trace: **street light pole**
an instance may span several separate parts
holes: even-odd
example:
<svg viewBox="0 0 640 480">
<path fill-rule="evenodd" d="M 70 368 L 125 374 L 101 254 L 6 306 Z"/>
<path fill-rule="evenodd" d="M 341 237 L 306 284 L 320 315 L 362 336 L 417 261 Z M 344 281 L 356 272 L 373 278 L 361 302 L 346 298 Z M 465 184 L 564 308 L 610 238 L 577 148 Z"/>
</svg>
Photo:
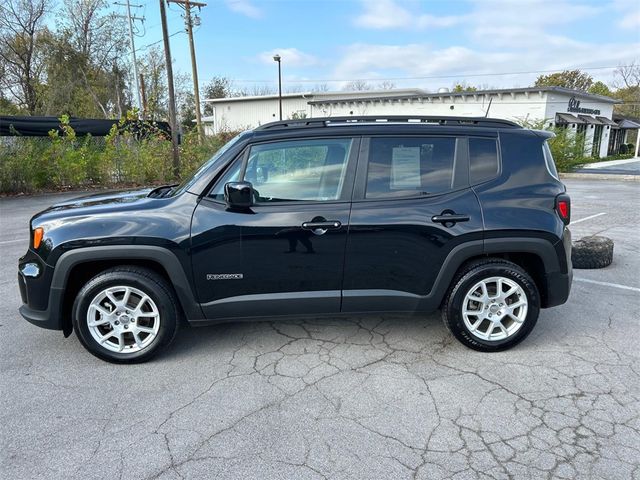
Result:
<svg viewBox="0 0 640 480">
<path fill-rule="evenodd" d="M 282 120 L 282 88 L 281 65 L 281 58 L 279 54 L 276 54 L 273 58 L 278 64 L 278 81 L 279 103 L 279 119 Z"/>
</svg>

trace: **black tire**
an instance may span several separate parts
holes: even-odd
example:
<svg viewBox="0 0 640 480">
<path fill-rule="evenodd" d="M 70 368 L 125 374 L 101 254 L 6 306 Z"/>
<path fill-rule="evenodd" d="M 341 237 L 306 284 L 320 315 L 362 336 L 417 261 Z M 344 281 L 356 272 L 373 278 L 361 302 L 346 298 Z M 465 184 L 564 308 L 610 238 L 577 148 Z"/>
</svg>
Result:
<svg viewBox="0 0 640 480">
<path fill-rule="evenodd" d="M 92 354 L 101 359 L 114 363 L 139 363 L 147 361 L 164 349 L 172 342 L 177 333 L 181 315 L 177 300 L 172 288 L 163 277 L 151 270 L 142 267 L 132 266 L 118 266 L 102 272 L 91 279 L 77 294 L 72 311 L 72 318 L 74 329 L 82 345 Z M 123 352 L 114 352 L 103 346 L 95 339 L 90 331 L 87 319 L 88 310 L 93 299 L 107 288 L 117 286 L 132 287 L 147 295 L 155 304 L 159 315 L 158 319 L 159 325 L 155 338 L 148 340 L 149 344 L 137 351 L 131 353 Z M 132 332 L 125 337 L 132 340 Z M 134 348 L 132 345 L 125 348 Z"/>
<path fill-rule="evenodd" d="M 495 258 L 488 258 L 469 263 L 461 269 L 452 283 L 443 303 L 442 316 L 444 324 L 457 339 L 466 346 L 472 349 L 485 352 L 493 352 L 506 350 L 516 345 L 526 338 L 535 326 L 538 318 L 540 307 L 540 298 L 538 290 L 534 281 L 521 267 L 511 262 Z M 462 312 L 466 294 L 479 282 L 492 277 L 503 277 L 520 286 L 526 296 L 527 306 L 526 317 L 523 310 L 524 320 L 516 331 L 511 335 L 501 340 L 488 340 L 482 339 L 472 333 L 465 323 Z"/>
<path fill-rule="evenodd" d="M 613 260 L 613 256 L 614 244 L 612 240 L 606 237 L 600 236 L 589 236 L 581 239 L 573 243 L 571 256 L 573 268 L 580 269 L 594 269 L 603 268 L 610 265 Z"/>
</svg>

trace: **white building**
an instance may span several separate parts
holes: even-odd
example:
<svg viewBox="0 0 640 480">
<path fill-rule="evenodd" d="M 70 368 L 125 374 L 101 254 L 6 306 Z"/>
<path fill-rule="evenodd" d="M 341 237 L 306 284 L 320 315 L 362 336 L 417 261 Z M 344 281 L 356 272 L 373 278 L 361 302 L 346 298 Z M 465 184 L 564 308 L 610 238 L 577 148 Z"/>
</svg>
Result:
<svg viewBox="0 0 640 480">
<path fill-rule="evenodd" d="M 613 119 L 613 105 L 619 101 L 611 98 L 558 87 L 533 87 L 469 92 L 447 92 L 430 93 L 417 89 L 352 92 L 324 92 L 287 94 L 282 96 L 283 119 L 321 117 L 375 115 L 486 116 L 517 121 L 544 122 L 548 125 L 564 126 L 585 135 L 585 154 L 602 157 L 612 154 L 618 137 L 611 132 L 619 126 Z M 222 129 L 237 130 L 250 128 L 279 119 L 279 99 L 277 95 L 259 97 L 243 97 L 204 100 L 213 108 L 213 115 L 204 118 L 208 133 L 216 133 Z"/>
<path fill-rule="evenodd" d="M 207 134 L 214 134 L 224 129 L 233 131 L 251 128 L 267 123 L 279 120 L 279 95 L 267 95 L 265 96 L 253 96 L 212 99 L 206 99 L 205 101 L 213 111 L 212 115 L 203 117 Z M 372 98 L 391 93 L 395 95 L 418 95 L 424 92 L 419 89 L 405 89 L 399 90 L 364 91 L 360 92 L 311 92 L 282 94 L 283 119 L 300 118 L 309 118 L 314 114 L 310 102 L 322 99 L 349 99 Z"/>
</svg>

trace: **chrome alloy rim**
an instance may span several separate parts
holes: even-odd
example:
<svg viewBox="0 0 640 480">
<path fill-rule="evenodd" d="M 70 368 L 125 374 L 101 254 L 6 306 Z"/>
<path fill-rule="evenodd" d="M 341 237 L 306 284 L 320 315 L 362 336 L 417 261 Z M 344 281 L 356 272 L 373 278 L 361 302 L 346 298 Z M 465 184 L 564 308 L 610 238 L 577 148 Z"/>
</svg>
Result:
<svg viewBox="0 0 640 480">
<path fill-rule="evenodd" d="M 112 352 L 121 353 L 133 353 L 142 350 L 150 345 L 158 334 L 160 323 L 159 311 L 154 301 L 146 294 L 140 290 L 129 286 L 114 286 L 103 290 L 94 297 L 89 306 L 86 317 L 87 325 L 92 336 L 102 347 Z"/>
<path fill-rule="evenodd" d="M 503 277 L 491 277 L 480 281 L 470 288 L 464 299 L 463 306 L 463 319 L 466 326 L 472 335 L 486 341 L 498 341 L 503 340 L 513 335 L 521 328 L 527 315 L 528 303 L 526 294 L 521 286 L 513 280 Z"/>
</svg>

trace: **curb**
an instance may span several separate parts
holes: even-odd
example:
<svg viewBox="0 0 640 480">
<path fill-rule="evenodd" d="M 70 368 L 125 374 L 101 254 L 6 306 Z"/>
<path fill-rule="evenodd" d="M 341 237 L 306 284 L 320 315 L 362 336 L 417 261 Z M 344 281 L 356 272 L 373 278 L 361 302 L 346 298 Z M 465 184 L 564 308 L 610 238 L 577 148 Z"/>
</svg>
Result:
<svg viewBox="0 0 640 480">
<path fill-rule="evenodd" d="M 613 174 L 597 173 L 560 173 L 560 178 L 562 179 L 603 180 L 612 180 L 623 181 L 640 182 L 640 175 Z"/>
</svg>

